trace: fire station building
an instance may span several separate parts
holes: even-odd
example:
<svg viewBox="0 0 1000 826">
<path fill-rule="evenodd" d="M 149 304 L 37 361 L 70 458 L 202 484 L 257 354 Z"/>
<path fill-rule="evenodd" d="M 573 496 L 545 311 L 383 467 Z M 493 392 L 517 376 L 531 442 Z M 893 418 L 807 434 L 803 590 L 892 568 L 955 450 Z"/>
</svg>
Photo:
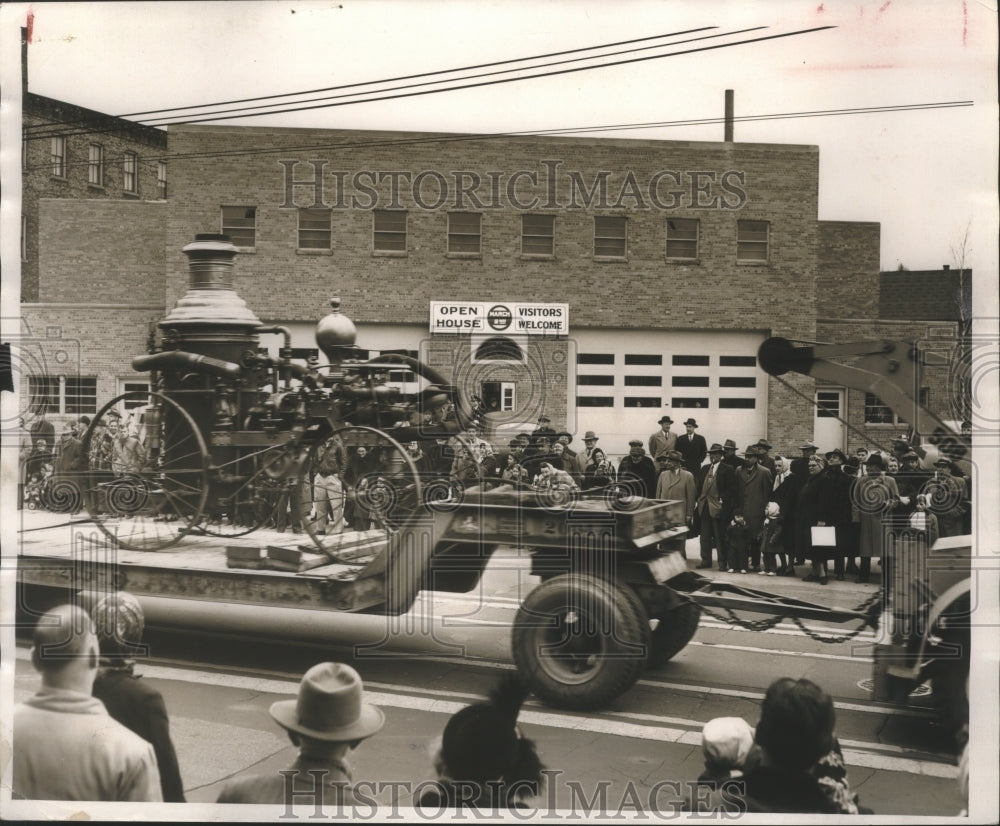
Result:
<svg viewBox="0 0 1000 826">
<path fill-rule="evenodd" d="M 238 247 L 235 289 L 263 322 L 289 327 L 298 356 L 315 352 L 313 331 L 335 296 L 358 328 L 358 345 L 372 355 L 391 350 L 408 352 L 453 375 L 458 386 L 512 423 L 531 422 L 546 413 L 556 430 L 595 431 L 609 454 L 622 454 L 630 437 L 646 439 L 666 413 L 679 433 L 692 417 L 709 443 L 733 439 L 741 448 L 765 436 L 783 454 L 812 439 L 823 449 L 885 443 L 906 425 L 885 416 L 873 394 L 820 385 L 806 376 L 769 377 L 757 366 L 757 348 L 770 335 L 808 343 L 939 336 L 946 347 L 957 336 L 954 322 L 879 320 L 879 224 L 818 220 L 819 152 L 816 146 L 532 136 L 495 136 L 188 125 L 169 127 L 170 196 L 165 200 L 97 201 L 43 198 L 39 205 L 38 301 L 22 305 L 30 329 L 72 343 L 82 372 L 94 376 L 100 402 L 145 380 L 130 369 L 131 356 L 144 352 L 155 324 L 188 289 L 188 263 L 181 250 L 200 232 L 225 232 Z M 945 366 L 927 370 L 925 400 L 941 416 L 952 419 Z M 411 390 L 417 377 L 400 370 L 389 379 Z"/>
</svg>

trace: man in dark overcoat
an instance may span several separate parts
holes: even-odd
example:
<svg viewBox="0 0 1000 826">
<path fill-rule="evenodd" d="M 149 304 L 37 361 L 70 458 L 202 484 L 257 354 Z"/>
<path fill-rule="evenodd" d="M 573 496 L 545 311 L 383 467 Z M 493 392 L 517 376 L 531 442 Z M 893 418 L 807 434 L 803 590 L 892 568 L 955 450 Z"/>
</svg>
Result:
<svg viewBox="0 0 1000 826">
<path fill-rule="evenodd" d="M 684 422 L 686 433 L 678 437 L 675 448 L 683 457 L 683 467 L 694 476 L 698 471 L 707 455 L 707 444 L 705 438 L 695 432 L 699 425 L 694 418 L 690 418 Z"/>
<path fill-rule="evenodd" d="M 710 463 L 700 469 L 696 482 L 697 501 L 695 507 L 699 531 L 701 561 L 696 568 L 707 569 L 712 568 L 712 546 L 716 546 L 719 571 L 728 569 L 728 548 L 726 544 L 726 529 L 735 505 L 737 492 L 736 471 L 722 460 L 723 446 L 714 443 L 709 450 Z"/>
</svg>

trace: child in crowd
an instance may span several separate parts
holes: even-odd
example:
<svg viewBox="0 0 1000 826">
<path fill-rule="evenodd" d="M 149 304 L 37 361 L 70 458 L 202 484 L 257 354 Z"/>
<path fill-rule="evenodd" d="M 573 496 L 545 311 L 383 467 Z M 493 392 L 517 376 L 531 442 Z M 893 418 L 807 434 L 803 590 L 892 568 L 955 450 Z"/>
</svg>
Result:
<svg viewBox="0 0 1000 826">
<path fill-rule="evenodd" d="M 719 717 L 711 720 L 705 724 L 702 734 L 702 742 L 705 770 L 698 778 L 698 782 L 711 782 L 716 784 L 728 779 L 741 776 L 744 762 L 753 744 L 754 734 L 752 727 L 743 719 L 738 717 Z"/>
<path fill-rule="evenodd" d="M 787 568 L 786 556 L 784 552 L 784 541 L 782 535 L 783 527 L 779 505 L 772 501 L 766 507 L 761 543 L 764 561 L 764 570 L 759 573 L 763 575 L 774 576 L 784 572 Z M 780 559 L 780 568 L 776 563 Z"/>
<path fill-rule="evenodd" d="M 727 531 L 727 541 L 729 548 L 729 559 L 730 567 L 727 572 L 738 571 L 743 574 L 747 574 L 747 566 L 748 554 L 753 537 L 750 530 L 745 521 L 744 515 L 741 509 L 736 509 L 733 514 L 733 519 Z"/>
</svg>

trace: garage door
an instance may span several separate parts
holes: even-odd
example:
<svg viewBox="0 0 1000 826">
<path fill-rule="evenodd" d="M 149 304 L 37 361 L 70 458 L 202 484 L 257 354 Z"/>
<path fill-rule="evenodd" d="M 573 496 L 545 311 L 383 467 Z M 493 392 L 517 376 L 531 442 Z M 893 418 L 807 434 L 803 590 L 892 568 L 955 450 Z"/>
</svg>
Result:
<svg viewBox="0 0 1000 826">
<path fill-rule="evenodd" d="M 662 414 L 674 419 L 673 432 L 684 433 L 682 422 L 690 417 L 697 419 L 699 432 L 709 444 L 734 439 L 741 450 L 766 435 L 767 375 L 757 366 L 756 351 L 764 339 L 764 334 L 739 332 L 677 332 L 618 330 L 575 331 L 572 337 L 576 347 L 576 427 L 578 440 L 587 429 L 600 435 L 600 447 L 618 456 L 627 452 L 629 439 L 642 438 L 644 446 Z"/>
</svg>

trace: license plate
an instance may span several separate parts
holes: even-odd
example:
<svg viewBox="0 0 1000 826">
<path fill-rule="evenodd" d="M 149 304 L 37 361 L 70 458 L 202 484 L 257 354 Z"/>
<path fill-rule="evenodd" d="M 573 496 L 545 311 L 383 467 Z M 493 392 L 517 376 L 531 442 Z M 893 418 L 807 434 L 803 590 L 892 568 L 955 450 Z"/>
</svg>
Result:
<svg viewBox="0 0 1000 826">
<path fill-rule="evenodd" d="M 687 571 L 687 563 L 680 553 L 674 552 L 648 561 L 649 568 L 654 578 L 658 582 L 663 582 Z"/>
</svg>

